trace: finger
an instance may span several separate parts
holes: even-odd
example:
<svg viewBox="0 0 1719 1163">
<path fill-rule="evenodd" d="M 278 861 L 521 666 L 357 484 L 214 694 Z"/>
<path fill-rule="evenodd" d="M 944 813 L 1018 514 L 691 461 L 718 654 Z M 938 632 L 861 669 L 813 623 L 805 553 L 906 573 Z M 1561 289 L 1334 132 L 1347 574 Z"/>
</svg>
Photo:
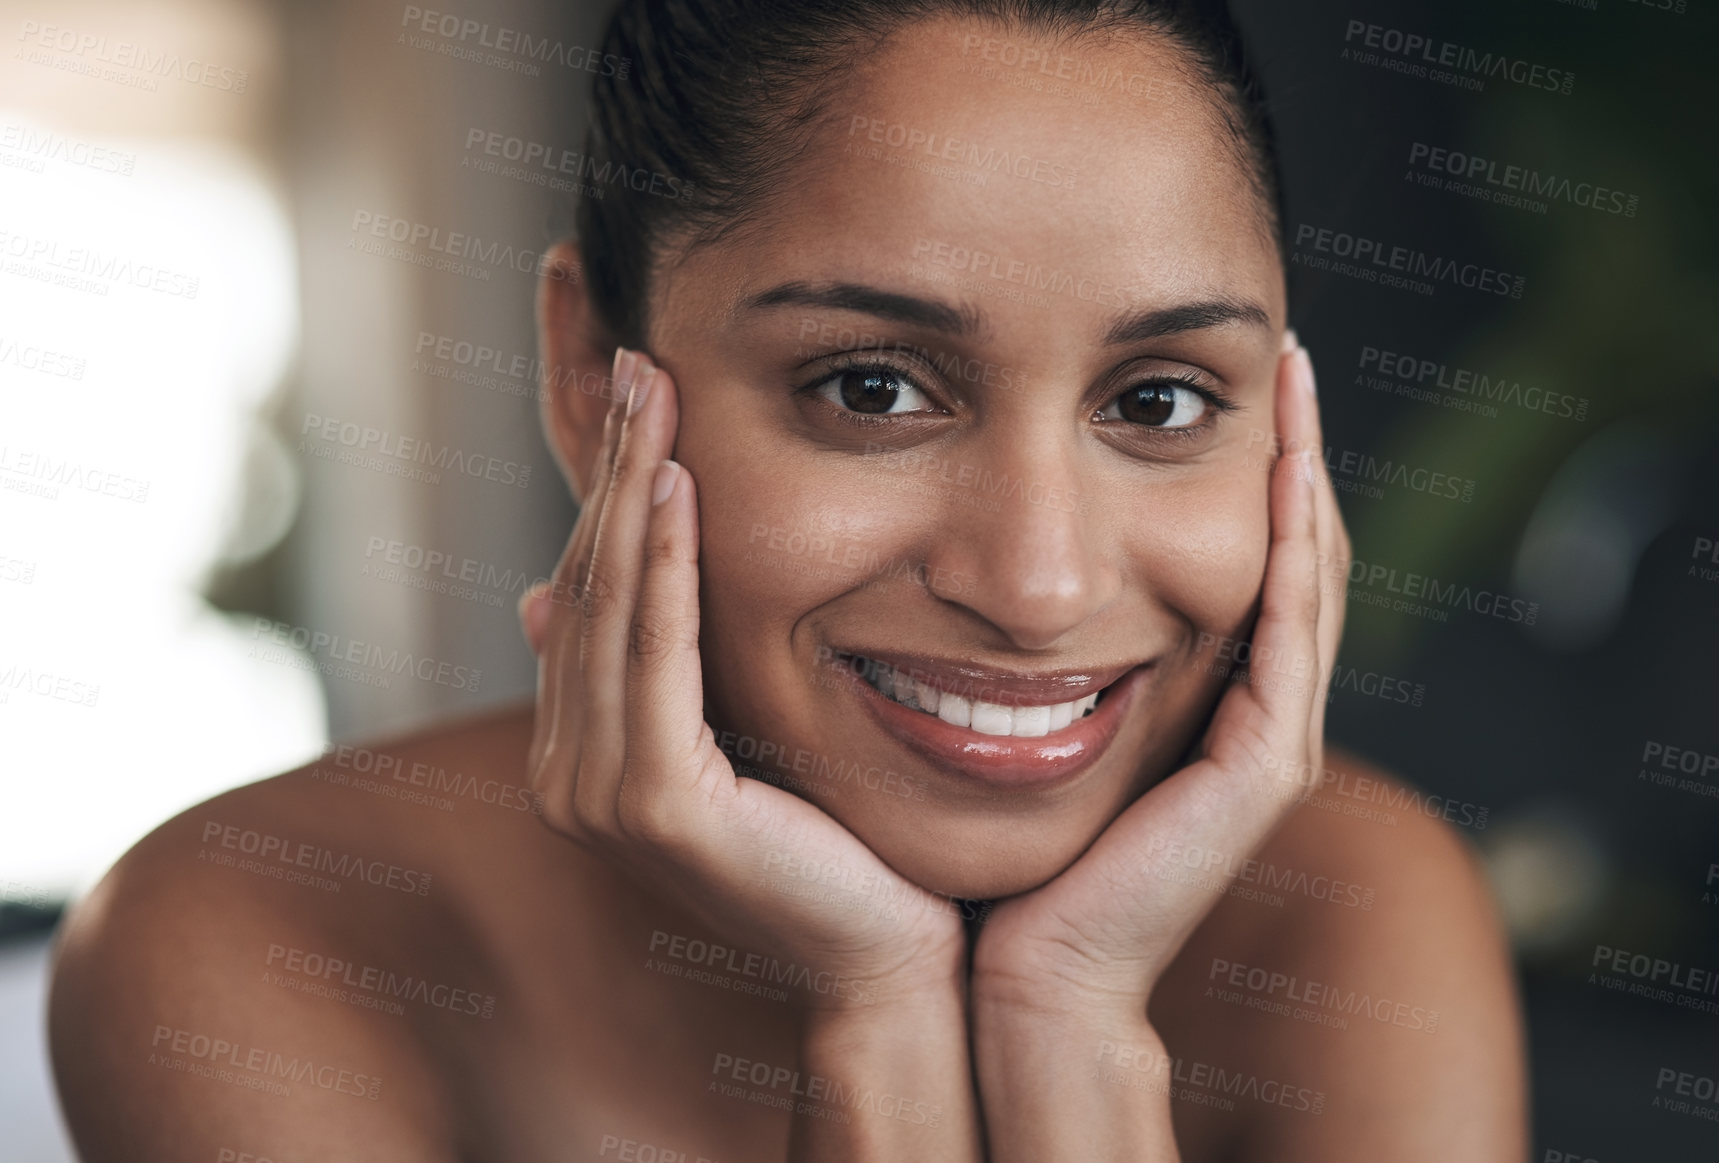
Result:
<svg viewBox="0 0 1719 1163">
<path fill-rule="evenodd" d="M 1321 417 L 1318 406 L 1315 375 L 1310 355 L 1305 347 L 1299 347 L 1290 353 L 1291 371 L 1308 402 L 1304 418 L 1307 425 L 1307 439 L 1316 452 L 1311 461 L 1317 516 L 1317 537 L 1322 575 L 1327 579 L 1340 581 L 1346 579 L 1348 550 L 1346 535 L 1328 466 L 1323 454 L 1324 448 Z M 1335 612 L 1341 622 L 1342 601 L 1322 606 L 1321 615 L 1322 630 L 1329 612 Z M 1334 588 L 1327 584 L 1322 590 L 1328 597 Z M 1326 645 L 1323 635 L 1320 645 Z M 1324 661 L 1331 661 L 1328 653 Z"/>
<path fill-rule="evenodd" d="M 580 694 L 588 685 L 582 672 L 585 615 L 591 604 L 588 583 L 593 547 L 612 476 L 616 449 L 622 432 L 628 393 L 620 387 L 630 383 L 639 354 L 617 347 L 611 380 L 616 386 L 615 397 L 605 417 L 604 436 L 572 535 L 555 569 L 553 597 L 539 652 L 537 711 L 529 760 L 534 789 L 544 796 L 546 819 L 563 831 L 577 831 L 572 817 L 574 769 L 584 731 L 587 708 Z"/>
<path fill-rule="evenodd" d="M 584 710 L 579 767 L 574 789 L 575 814 L 596 826 L 612 827 L 628 739 L 625 706 L 630 631 L 643 564 L 644 540 L 649 519 L 651 485 L 659 462 L 672 450 L 678 414 L 672 383 L 641 353 L 635 370 L 602 509 L 598 515 L 581 619 L 581 654 Z"/>
<path fill-rule="evenodd" d="M 1301 762 L 1318 679 L 1317 625 L 1320 606 L 1318 563 L 1318 511 L 1312 483 L 1314 471 L 1308 457 L 1317 449 L 1316 432 L 1309 426 L 1309 407 L 1289 356 L 1279 356 L 1274 387 L 1274 412 L 1279 453 L 1271 465 L 1269 488 L 1270 539 L 1260 602 L 1244 667 L 1222 700 L 1202 741 L 1200 755 L 1217 758 L 1226 768 L 1241 773 Z"/>
<path fill-rule="evenodd" d="M 1277 757 L 1301 752 L 1296 742 L 1309 720 L 1317 676 L 1317 622 L 1319 606 L 1317 563 L 1317 512 L 1309 456 L 1317 450 L 1316 434 L 1310 422 L 1311 401 L 1295 377 L 1293 360 L 1279 360 L 1275 404 L 1281 452 L 1272 470 L 1270 485 L 1270 541 L 1260 609 L 1252 637 L 1248 679 L 1252 704 L 1264 711 L 1270 729 L 1258 724 L 1247 732 L 1255 745 L 1267 744 Z M 1265 757 L 1255 755 L 1255 765 Z"/>
<path fill-rule="evenodd" d="M 624 427 L 628 395 L 641 355 L 626 348 L 617 347 L 611 377 L 616 390 L 605 416 L 603 436 L 589 482 L 584 490 L 574 534 L 558 566 L 558 578 L 568 586 L 568 600 L 583 607 L 586 603 L 586 590 L 597 530 L 612 480 L 616 454 Z"/>
<path fill-rule="evenodd" d="M 635 832 L 641 825 L 658 833 L 673 831 L 688 807 L 710 803 L 715 786 L 697 795 L 700 780 L 734 777 L 725 765 L 708 763 L 707 729 L 704 724 L 701 661 L 699 647 L 698 538 L 696 491 L 690 474 L 674 460 L 661 460 L 653 475 L 650 514 L 638 594 L 628 638 L 627 718 L 629 737 L 626 770 L 618 801 L 619 820 Z"/>
<path fill-rule="evenodd" d="M 588 571 L 598 515 L 606 495 L 628 393 L 613 389 L 614 398 L 606 412 L 604 428 L 590 476 L 578 494 L 583 498 L 573 532 L 556 566 L 554 580 L 551 584 L 539 583 L 529 588 L 520 598 L 519 615 L 527 642 L 534 654 L 542 655 L 550 628 L 551 603 L 570 604 L 578 603 Z M 617 346 L 609 382 L 613 385 L 629 382 L 638 354 Z"/>
<path fill-rule="evenodd" d="M 1319 451 L 1312 463 L 1317 533 L 1320 607 L 1317 622 L 1317 682 L 1309 725 L 1309 758 L 1317 765 L 1321 760 L 1326 699 L 1345 621 L 1347 580 L 1350 557 L 1349 541 L 1323 452 L 1324 445 L 1311 358 L 1305 347 L 1298 347 L 1293 356 L 1293 372 L 1308 404 L 1305 417 L 1311 446 Z"/>
<path fill-rule="evenodd" d="M 1208 735 L 1207 757 L 1173 774 L 1128 808 L 1083 858 L 1104 862 L 1118 884 L 1137 886 L 1124 891 L 1156 915 L 1152 920 L 1168 938 L 1161 946 L 1172 956 L 1238 870 L 1287 814 L 1294 800 L 1282 792 L 1306 760 L 1310 723 L 1317 721 L 1315 693 L 1320 684 L 1318 630 L 1322 608 L 1318 560 L 1323 514 L 1315 488 L 1323 468 L 1315 400 L 1302 372 L 1307 366 L 1286 350 L 1278 360 L 1274 405 L 1280 452 L 1270 480 L 1271 541 L 1245 686 L 1226 693 Z"/>
<path fill-rule="evenodd" d="M 1173 953 L 1215 901 L 1215 896 L 1285 816 L 1293 800 L 1281 794 L 1284 767 L 1303 763 L 1317 680 L 1317 624 L 1320 608 L 1318 561 L 1319 513 L 1314 485 L 1318 435 L 1311 394 L 1297 374 L 1296 362 L 1286 354 L 1278 360 L 1274 404 L 1280 451 L 1269 482 L 1270 544 L 1258 615 L 1253 632 L 1246 685 L 1226 692 L 1208 731 L 1205 758 L 1173 774 L 1129 807 L 1083 858 L 1104 862 L 1131 896 L 1152 912 Z M 1198 865 L 1177 864 L 1183 855 Z"/>
</svg>

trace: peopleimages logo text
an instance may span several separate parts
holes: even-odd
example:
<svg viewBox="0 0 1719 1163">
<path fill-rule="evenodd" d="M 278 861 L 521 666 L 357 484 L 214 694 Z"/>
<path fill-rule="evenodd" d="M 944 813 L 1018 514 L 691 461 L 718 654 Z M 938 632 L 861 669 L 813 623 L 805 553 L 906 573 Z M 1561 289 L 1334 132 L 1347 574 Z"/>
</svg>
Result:
<svg viewBox="0 0 1719 1163">
<path fill-rule="evenodd" d="M 1447 364 L 1433 359 L 1404 354 L 1369 345 L 1360 347 L 1357 368 L 1365 370 L 1375 370 L 1384 376 L 1420 387 L 1430 386 L 1442 391 L 1498 403 L 1512 404 L 1528 410 L 1580 421 L 1586 420 L 1590 403 L 1589 399 L 1521 383 L 1502 374 L 1490 374 Z"/>
<path fill-rule="evenodd" d="M 118 68 L 135 70 L 152 78 L 172 78 L 192 85 L 240 94 L 246 91 L 249 78 L 248 71 L 183 57 L 179 53 L 155 49 L 124 40 L 110 40 L 108 36 L 92 34 L 68 27 L 26 19 L 21 24 L 18 40 L 30 45 Z"/>
<path fill-rule="evenodd" d="M 422 439 L 396 434 L 372 426 L 307 412 L 300 430 L 300 450 L 307 448 L 305 437 L 329 446 L 338 445 L 383 463 L 393 461 L 403 465 L 422 465 L 434 470 L 449 470 L 469 476 L 520 488 L 528 487 L 531 475 L 531 466 L 445 445 L 436 445 Z"/>
<path fill-rule="evenodd" d="M 400 25 L 411 33 L 437 37 L 457 45 L 472 45 L 532 64 L 549 64 L 620 79 L 628 78 L 631 64 L 629 59 L 558 41 L 505 26 L 493 26 L 486 22 L 407 4 L 403 9 Z"/>
<path fill-rule="evenodd" d="M 1473 183 L 1479 182 L 1511 191 L 1625 217 L 1636 217 L 1640 196 L 1587 181 L 1580 181 L 1477 155 L 1415 141 L 1409 147 L 1408 165 Z"/>
<path fill-rule="evenodd" d="M 1443 69 L 1483 84 L 1483 79 L 1504 79 L 1516 84 L 1566 95 L 1571 94 L 1574 78 L 1573 72 L 1490 51 L 1485 52 L 1453 42 L 1351 18 L 1346 25 L 1344 42 L 1356 50 L 1364 48 L 1385 53 L 1410 67 L 1398 70 L 1440 81 L 1448 79 L 1434 74 L 1434 70 Z M 1479 83 L 1463 87 L 1480 88 Z"/>
<path fill-rule="evenodd" d="M 1474 290 L 1521 299 L 1526 278 L 1473 263 L 1463 263 L 1400 245 L 1387 245 L 1379 240 L 1301 222 L 1296 229 L 1295 246 L 1397 273 L 1451 284 Z"/>
</svg>

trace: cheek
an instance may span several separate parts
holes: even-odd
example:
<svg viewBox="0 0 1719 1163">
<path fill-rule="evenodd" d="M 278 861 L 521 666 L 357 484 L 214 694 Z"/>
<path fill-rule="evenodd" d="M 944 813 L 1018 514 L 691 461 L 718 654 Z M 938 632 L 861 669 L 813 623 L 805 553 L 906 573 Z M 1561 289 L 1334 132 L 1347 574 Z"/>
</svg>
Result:
<svg viewBox="0 0 1719 1163">
<path fill-rule="evenodd" d="M 688 414 L 683 422 L 684 438 L 677 443 L 676 454 L 692 475 L 697 487 L 699 522 L 699 568 L 706 664 L 731 658 L 735 649 L 759 642 L 759 631 L 784 610 L 794 608 L 813 583 L 809 575 L 791 568 L 790 542 L 800 548 L 805 538 L 789 536 L 803 529 L 808 515 L 805 496 L 772 461 L 767 450 L 756 448 L 744 434 L 728 440 L 701 439 L 694 435 L 712 430 L 709 421 Z M 742 671 L 755 667 L 757 660 L 738 659 Z"/>
<path fill-rule="evenodd" d="M 733 458 L 725 454 L 698 473 L 700 516 L 700 566 L 703 594 L 713 620 L 707 628 L 731 637 L 774 621 L 791 621 L 800 611 L 816 606 L 828 589 L 827 537 L 818 518 L 823 506 L 816 489 L 771 468 L 765 457 Z"/>
<path fill-rule="evenodd" d="M 718 700 L 722 710 L 750 720 L 785 712 L 815 672 L 811 642 L 800 640 L 819 608 L 842 597 L 866 579 L 868 564 L 887 559 L 902 536 L 885 509 L 870 503 L 862 482 L 829 461 L 787 450 L 768 430 L 748 434 L 735 424 L 693 422 L 683 426 L 690 438 L 677 445 L 677 454 L 698 483 L 702 638 L 707 673 L 719 680 L 720 689 L 745 693 L 746 707 Z M 691 436 L 711 431 L 716 437 Z"/>
<path fill-rule="evenodd" d="M 1231 470 L 1213 478 L 1191 480 L 1170 489 L 1155 506 L 1157 519 L 1146 523 L 1133 555 L 1139 572 L 1158 605 L 1167 608 L 1194 633 L 1238 637 L 1252 612 L 1263 581 L 1270 537 L 1268 479 L 1263 472 Z"/>
</svg>

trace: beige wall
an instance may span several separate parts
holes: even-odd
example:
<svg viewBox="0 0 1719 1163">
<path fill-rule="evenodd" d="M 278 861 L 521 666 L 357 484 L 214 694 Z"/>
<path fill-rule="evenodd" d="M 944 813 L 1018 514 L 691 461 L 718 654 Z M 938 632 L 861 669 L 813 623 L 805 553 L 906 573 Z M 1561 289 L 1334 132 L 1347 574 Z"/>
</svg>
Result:
<svg viewBox="0 0 1719 1163">
<path fill-rule="evenodd" d="M 284 139 L 300 250 L 304 320 L 301 364 L 277 427 L 295 444 L 308 412 L 347 420 L 530 469 L 528 488 L 443 472 L 436 486 L 301 457 L 307 468 L 304 509 L 290 548 L 295 624 L 358 636 L 482 673 L 476 692 L 448 682 L 396 681 L 387 690 L 336 680 L 329 683 L 331 730 L 348 738 L 531 692 L 535 674 L 518 634 L 509 579 L 552 569 L 573 513 L 540 434 L 535 396 L 463 384 L 412 369 L 424 333 L 501 352 L 483 374 L 517 392 L 529 385 L 493 369 L 536 354 L 531 322 L 535 276 L 499 263 L 474 262 L 488 281 L 351 250 L 353 242 L 384 243 L 352 222 L 365 213 L 502 244 L 527 261 L 571 223 L 571 195 L 469 167 L 488 155 L 465 144 L 474 129 L 560 149 L 580 147 L 587 74 L 546 62 L 535 77 L 402 44 L 402 36 L 437 45 L 477 45 L 422 32 L 422 18 L 406 23 L 407 4 L 369 0 L 363 3 L 286 4 Z M 476 562 L 488 603 L 372 580 L 361 571 L 384 560 L 372 537 Z M 574 49 L 595 37 L 595 6 L 491 0 L 462 6 L 459 14 L 491 25 L 528 33 Z M 442 570 L 416 572 L 456 585 Z M 431 360 L 451 373 L 458 363 Z"/>
</svg>

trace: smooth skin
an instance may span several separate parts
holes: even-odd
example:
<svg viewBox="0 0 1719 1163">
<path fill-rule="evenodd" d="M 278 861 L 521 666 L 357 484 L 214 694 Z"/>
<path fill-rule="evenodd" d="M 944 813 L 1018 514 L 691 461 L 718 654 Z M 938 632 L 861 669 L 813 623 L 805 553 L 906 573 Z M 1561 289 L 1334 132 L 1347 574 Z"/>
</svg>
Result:
<svg viewBox="0 0 1719 1163">
<path fill-rule="evenodd" d="M 549 600 L 525 604 L 527 634 L 542 655 L 537 703 L 372 746 L 392 775 L 364 786 L 330 760 L 214 799 L 152 832 L 79 907 L 63 929 L 49 1019 L 63 1103 L 85 1158 L 153 1161 L 249 1152 L 274 1159 L 487 1160 L 647 1158 L 640 1145 L 712 1160 L 1516 1160 L 1526 1153 L 1520 1017 L 1499 925 L 1472 857 L 1452 830 L 1416 811 L 1365 821 L 1294 800 L 1286 773 L 1394 782 L 1323 743 L 1324 696 L 1341 631 L 1346 540 L 1323 464 L 1311 362 L 1285 333 L 1281 266 L 1239 162 L 1197 84 L 1154 88 L 1174 96 L 1093 108 L 961 70 L 962 22 L 935 21 L 864 60 L 754 229 L 664 261 L 653 288 L 648 354 L 612 351 L 565 246 L 539 292 L 540 346 L 551 369 L 545 427 L 582 509 Z M 1149 661 L 1149 680 L 1106 753 L 1070 782 L 1045 791 L 988 788 L 926 762 L 872 725 L 818 660 L 854 644 L 904 647 L 1017 671 Z M 216 865 L 227 826 L 434 875 L 424 896 L 355 881 L 331 892 Z M 925 126 L 1079 172 L 1072 186 L 995 173 L 982 185 L 866 148 L 871 124 Z M 362 987 L 335 998 L 281 977 L 293 949 L 494 997 L 493 1018 L 410 999 L 390 1014 Z M 913 796 L 813 776 L 803 795 L 736 774 L 717 732 L 886 767 Z M 843 328 L 920 387 L 913 412 L 856 425 L 820 385 L 843 354 Z M 1074 509 L 1009 497 L 993 509 L 883 467 L 867 443 L 909 448 L 1081 499 Z M 1383 1001 L 1339 1026 L 1245 1005 L 1226 974 L 1237 964 Z M 698 939 L 863 989 L 787 988 L 788 1000 L 693 978 L 671 950 Z M 1130 384 L 1165 375 L 1223 396 L 1191 437 L 1144 430 L 1110 408 Z M 820 302 L 756 304 L 763 291 L 842 282 L 948 303 L 966 330 Z M 816 531 L 874 561 L 923 565 L 908 580 L 804 569 L 765 554 L 773 531 Z M 336 1068 L 270 1094 L 242 1067 L 215 1074 L 188 1049 L 199 1034 Z M 1005 280 L 937 261 L 946 242 L 1126 292 L 1011 297 Z M 1168 46 L 1126 36 L 1079 46 L 1094 64 L 1188 80 Z M 1225 892 L 1248 858 L 1318 884 L 1366 888 L 1370 908 L 1308 892 Z M 1117 316 L 1217 302 L 1258 309 L 1116 340 Z M 815 1088 L 813 1076 L 873 1094 L 860 1110 L 829 1099 L 791 1112 L 757 1100 Z M 1212 642 L 1244 643 L 1287 667 L 1244 677 L 1213 664 Z M 448 811 L 398 795 L 429 769 L 460 773 Z M 821 894 L 783 892 L 782 868 L 828 869 Z M 970 938 L 951 896 L 999 902 Z M 785 1085 L 735 1084 L 735 1062 L 762 1064 Z M 375 1098 L 341 1092 L 339 1070 L 383 1080 Z M 1008 368 L 1010 387 L 964 369 Z"/>
<path fill-rule="evenodd" d="M 1350 558 L 1330 481 L 1314 451 L 1322 447 L 1309 356 L 1287 338 L 1275 404 L 1284 449 L 1272 478 L 1272 545 L 1253 646 L 1262 657 L 1307 659 L 1308 678 L 1289 682 L 1237 682 L 1228 689 L 1193 762 L 1134 803 L 1072 866 L 1041 888 L 1006 900 L 978 933 L 968 990 L 960 919 L 932 898 L 910 899 L 904 923 L 825 905 L 779 908 L 760 889 L 784 854 L 799 864 L 839 862 L 852 877 L 897 878 L 864 845 L 806 800 L 763 782 L 738 777 L 705 721 L 699 647 L 695 484 L 671 458 L 676 414 L 673 379 L 632 352 L 617 352 L 616 383 L 629 385 L 628 401 L 614 404 L 590 503 L 555 581 L 584 600 L 559 604 L 539 595 L 546 650 L 532 766 L 552 824 L 747 947 L 770 948 L 818 970 L 874 984 L 880 1003 L 812 1015 L 803 1034 L 802 1068 L 915 1096 L 942 1114 L 935 1128 L 897 1119 L 843 1124 L 805 1114 L 796 1119 L 793 1159 L 976 1159 L 1027 1160 L 1177 1156 L 1167 1091 L 1091 1085 L 1099 1046 L 1120 1038 L 1136 1053 L 1166 1054 L 1145 1013 L 1152 989 L 1217 898 L 1204 883 L 1178 883 L 1168 841 L 1207 851 L 1255 851 L 1290 803 L 1274 791 L 1281 771 L 1320 770 L 1324 699 L 1341 629 L 1343 600 L 1322 588 L 1319 563 Z M 971 1036 L 980 1086 L 966 1069 Z M 1046 1087 L 1046 1071 L 1072 1085 Z"/>
</svg>

